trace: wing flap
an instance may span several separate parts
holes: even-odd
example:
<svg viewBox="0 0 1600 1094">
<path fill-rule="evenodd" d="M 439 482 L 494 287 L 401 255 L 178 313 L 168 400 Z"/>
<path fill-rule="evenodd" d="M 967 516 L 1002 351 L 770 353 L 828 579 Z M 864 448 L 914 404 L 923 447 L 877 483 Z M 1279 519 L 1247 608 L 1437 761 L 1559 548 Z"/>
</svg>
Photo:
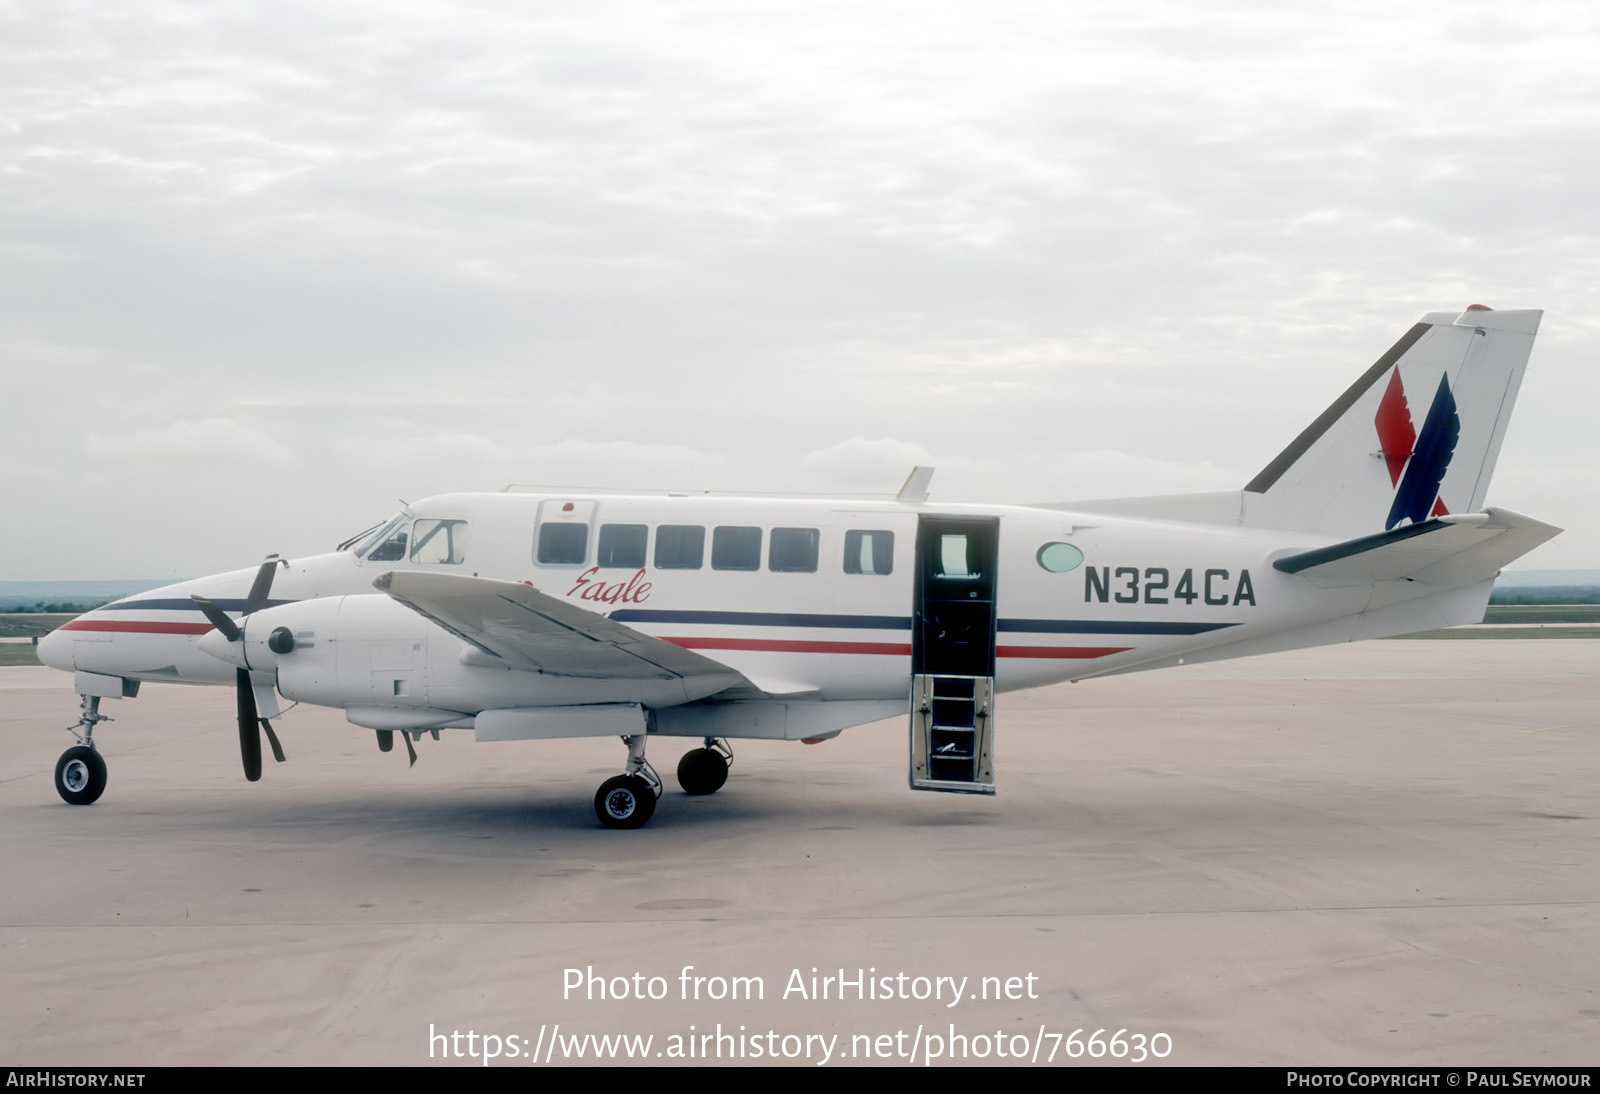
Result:
<svg viewBox="0 0 1600 1094">
<path fill-rule="evenodd" d="M 1409 580 L 1453 586 L 1493 579 L 1502 567 L 1558 534 L 1561 529 L 1506 509 L 1490 508 L 1482 512 L 1433 519 L 1385 532 L 1291 555 L 1274 561 L 1275 569 L 1328 583 L 1362 583 L 1387 580 Z"/>
</svg>

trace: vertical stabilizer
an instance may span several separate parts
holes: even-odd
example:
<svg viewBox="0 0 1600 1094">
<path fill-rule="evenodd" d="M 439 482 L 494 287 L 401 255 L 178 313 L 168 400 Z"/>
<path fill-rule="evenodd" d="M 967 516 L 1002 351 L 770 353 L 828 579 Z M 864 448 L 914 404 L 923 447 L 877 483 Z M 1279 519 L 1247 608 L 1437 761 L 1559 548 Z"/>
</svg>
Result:
<svg viewBox="0 0 1600 1094">
<path fill-rule="evenodd" d="M 1537 310 L 1497 311 L 1475 306 L 1462 313 L 1433 313 L 1425 316 L 1243 489 L 1243 524 L 1356 536 L 1417 524 L 1431 518 L 1481 509 L 1542 312 Z"/>
</svg>

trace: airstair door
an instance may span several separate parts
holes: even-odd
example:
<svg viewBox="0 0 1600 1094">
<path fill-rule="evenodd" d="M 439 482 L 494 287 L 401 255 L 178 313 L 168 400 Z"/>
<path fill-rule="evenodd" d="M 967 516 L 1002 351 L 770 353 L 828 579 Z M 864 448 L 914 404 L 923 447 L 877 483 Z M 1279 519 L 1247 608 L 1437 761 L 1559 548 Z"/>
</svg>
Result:
<svg viewBox="0 0 1600 1094">
<path fill-rule="evenodd" d="M 993 753 L 993 718 L 998 541 L 999 519 L 927 515 L 920 517 L 916 549 L 916 576 L 912 654 L 910 755 L 909 783 L 913 789 L 994 794 Z"/>
</svg>

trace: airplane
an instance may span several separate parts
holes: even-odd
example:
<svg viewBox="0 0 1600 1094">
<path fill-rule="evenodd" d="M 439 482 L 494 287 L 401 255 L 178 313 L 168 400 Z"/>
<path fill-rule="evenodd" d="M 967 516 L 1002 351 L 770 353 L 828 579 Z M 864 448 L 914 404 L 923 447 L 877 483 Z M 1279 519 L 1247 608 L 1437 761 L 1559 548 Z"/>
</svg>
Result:
<svg viewBox="0 0 1600 1094">
<path fill-rule="evenodd" d="M 1473 307 L 1426 315 L 1239 491 L 1028 506 L 930 503 L 931 468 L 917 467 L 897 495 L 871 499 L 519 488 L 428 497 L 328 552 L 186 581 L 114 602 L 68 622 L 38 643 L 42 662 L 73 674 L 82 712 L 54 775 L 60 797 L 75 805 L 97 801 L 108 777 L 94 737 L 102 700 L 135 697 L 143 681 L 234 686 L 245 778 L 261 778 L 263 734 L 280 763 L 281 699 L 340 709 L 388 752 L 399 734 L 413 764 L 418 740 L 457 728 L 490 742 L 585 736 L 619 736 L 628 750 L 623 771 L 598 787 L 594 812 L 605 827 L 636 828 L 651 818 L 665 784 L 645 758 L 651 737 L 699 738 L 676 769 L 686 794 L 712 794 L 727 780 L 734 739 L 826 740 L 851 727 L 910 714 L 908 780 L 912 789 L 983 794 L 995 792 L 995 694 L 1067 681 L 1479 622 L 1499 570 L 1561 529 L 1483 502 L 1542 312 Z"/>
</svg>

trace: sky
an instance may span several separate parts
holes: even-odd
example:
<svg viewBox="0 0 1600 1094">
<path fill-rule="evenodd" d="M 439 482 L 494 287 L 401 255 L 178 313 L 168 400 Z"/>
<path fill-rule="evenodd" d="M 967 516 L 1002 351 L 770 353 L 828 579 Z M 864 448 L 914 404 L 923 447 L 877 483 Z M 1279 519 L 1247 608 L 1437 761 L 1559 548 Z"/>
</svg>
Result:
<svg viewBox="0 0 1600 1094">
<path fill-rule="evenodd" d="M 522 484 L 742 490 L 895 491 L 913 463 L 936 465 L 933 500 L 1022 502 L 1239 488 L 1425 312 L 1482 304 L 1547 310 L 1488 500 L 1570 529 L 1516 565 L 1536 569 L 1600 568 L 1600 310 L 1600 13 L 1583 3 L 1211 3 L 589 2 L 578 4 L 0 0 L 0 510 L 0 579 L 183 578 L 323 550 L 424 495 Z"/>
</svg>

